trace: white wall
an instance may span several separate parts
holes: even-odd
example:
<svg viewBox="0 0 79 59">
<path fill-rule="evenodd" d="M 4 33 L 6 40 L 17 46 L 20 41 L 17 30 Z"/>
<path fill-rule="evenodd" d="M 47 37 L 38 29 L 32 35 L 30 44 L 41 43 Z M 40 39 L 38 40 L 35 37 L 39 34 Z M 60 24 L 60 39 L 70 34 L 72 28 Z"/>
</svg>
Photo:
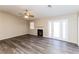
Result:
<svg viewBox="0 0 79 59">
<path fill-rule="evenodd" d="M 77 20 L 78 26 L 77 24 L 78 28 L 78 47 L 79 45 L 79 11 L 78 14 L 78 22 Z"/>
<path fill-rule="evenodd" d="M 77 30 L 78 30 L 77 27 L 77 14 L 76 13 L 72 14 L 64 16 L 55 17 L 51 18 L 43 19 L 34 20 L 35 24 L 35 29 L 34 30 L 30 30 L 29 28 L 29 34 L 36 35 L 37 35 L 37 30 L 35 30 L 39 28 L 39 27 L 43 28 L 44 32 L 44 37 L 49 37 L 48 33 L 49 33 L 48 29 L 49 30 L 48 26 L 48 22 L 51 21 L 52 22 L 56 20 L 66 19 L 68 22 L 68 28 L 67 33 L 68 31 L 67 39 L 64 41 L 73 42 L 71 43 L 76 43 L 76 45 L 78 40 L 77 37 L 78 39 L 77 34 L 78 33 Z M 52 33 L 53 35 L 53 32 Z"/>
<path fill-rule="evenodd" d="M 78 26 L 77 20 L 78 22 L 77 14 L 73 14 L 75 15 L 71 15 L 69 18 L 68 23 L 68 41 L 71 42 L 78 44 L 78 28 L 77 24 Z"/>
<path fill-rule="evenodd" d="M 5 12 L 0 12 L 0 40 L 9 38 L 22 35 L 27 34 L 28 30 L 27 28 L 27 24 L 26 20 L 21 19 L 15 16 Z"/>
</svg>

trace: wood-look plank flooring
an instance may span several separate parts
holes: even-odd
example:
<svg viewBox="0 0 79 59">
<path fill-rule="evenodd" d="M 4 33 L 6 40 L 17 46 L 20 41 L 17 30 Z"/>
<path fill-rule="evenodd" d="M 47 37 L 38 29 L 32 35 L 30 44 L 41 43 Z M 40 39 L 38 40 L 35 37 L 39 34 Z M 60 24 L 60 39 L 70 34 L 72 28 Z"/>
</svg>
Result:
<svg viewBox="0 0 79 59">
<path fill-rule="evenodd" d="M 78 54 L 79 52 L 79 47 L 74 44 L 66 42 L 53 39 L 47 38 L 38 37 L 30 35 L 24 35 L 22 36 L 21 36 L 13 38 L 2 40 L 0 42 L 0 54 Z"/>
</svg>

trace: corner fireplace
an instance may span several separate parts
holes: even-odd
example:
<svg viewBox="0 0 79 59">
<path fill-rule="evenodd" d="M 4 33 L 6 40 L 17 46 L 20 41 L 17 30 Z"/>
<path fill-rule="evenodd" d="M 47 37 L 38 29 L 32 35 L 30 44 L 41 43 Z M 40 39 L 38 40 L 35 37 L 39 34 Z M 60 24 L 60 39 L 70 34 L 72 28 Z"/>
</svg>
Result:
<svg viewBox="0 0 79 59">
<path fill-rule="evenodd" d="M 43 29 L 37 29 L 37 34 L 39 37 L 43 37 Z"/>
</svg>

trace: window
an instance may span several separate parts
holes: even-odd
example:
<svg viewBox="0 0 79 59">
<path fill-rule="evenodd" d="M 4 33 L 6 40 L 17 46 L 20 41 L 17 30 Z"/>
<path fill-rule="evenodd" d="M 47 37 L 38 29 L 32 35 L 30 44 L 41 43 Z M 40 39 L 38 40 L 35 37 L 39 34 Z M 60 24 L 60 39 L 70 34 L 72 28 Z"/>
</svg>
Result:
<svg viewBox="0 0 79 59">
<path fill-rule="evenodd" d="M 54 27 L 54 29 L 53 27 L 54 31 L 53 34 L 54 38 L 58 38 L 59 39 L 61 34 L 60 33 L 60 29 L 61 23 L 59 22 L 55 22 L 53 23 Z"/>
<path fill-rule="evenodd" d="M 52 31 L 51 32 L 52 28 L 52 24 L 50 20 L 48 24 L 49 30 L 49 37 L 51 37 Z"/>
<path fill-rule="evenodd" d="M 67 41 L 68 37 L 68 20 L 66 19 L 60 19 L 62 20 L 50 21 L 48 23 L 48 37 L 57 39 Z"/>
<path fill-rule="evenodd" d="M 34 22 L 30 22 L 30 29 L 34 29 Z"/>
<path fill-rule="evenodd" d="M 62 23 L 62 32 L 63 36 L 62 34 L 63 37 L 61 38 L 66 39 L 67 31 L 67 23 L 68 22 L 64 21 Z"/>
<path fill-rule="evenodd" d="M 65 20 L 60 20 L 62 21 L 57 21 L 53 22 L 53 37 L 58 39 L 65 40 L 66 42 L 67 38 L 67 21 Z"/>
</svg>

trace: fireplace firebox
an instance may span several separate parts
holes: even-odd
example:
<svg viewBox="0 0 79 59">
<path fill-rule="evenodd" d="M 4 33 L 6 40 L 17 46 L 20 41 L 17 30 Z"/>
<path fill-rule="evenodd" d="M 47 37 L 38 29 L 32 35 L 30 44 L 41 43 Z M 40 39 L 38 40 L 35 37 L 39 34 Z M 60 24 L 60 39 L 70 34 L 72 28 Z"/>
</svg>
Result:
<svg viewBox="0 0 79 59">
<path fill-rule="evenodd" d="M 43 29 L 37 29 L 37 34 L 39 37 L 43 37 Z"/>
</svg>

